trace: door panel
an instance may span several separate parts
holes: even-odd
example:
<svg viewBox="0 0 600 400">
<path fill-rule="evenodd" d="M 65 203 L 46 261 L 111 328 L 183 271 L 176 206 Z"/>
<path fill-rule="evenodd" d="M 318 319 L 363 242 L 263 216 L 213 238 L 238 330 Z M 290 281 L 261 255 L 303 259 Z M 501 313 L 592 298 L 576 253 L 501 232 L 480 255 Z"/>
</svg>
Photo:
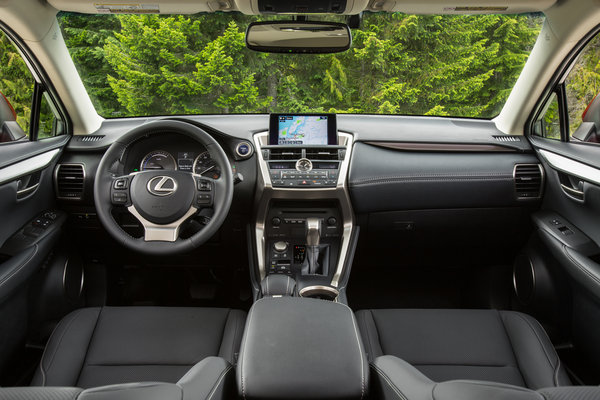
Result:
<svg viewBox="0 0 600 400">
<path fill-rule="evenodd" d="M 36 272 L 40 270 L 58 240 L 66 217 L 59 211 L 48 213 L 55 206 L 55 196 L 53 182 L 53 172 L 57 161 L 69 137 L 61 137 L 35 142 L 25 142 L 0 145 L 0 204 L 0 218 L 2 229 L 0 229 L 0 321 L 0 374 L 10 368 L 13 354 L 22 346 L 28 331 L 28 284 Z"/>
<path fill-rule="evenodd" d="M 588 144 L 579 144 L 536 138 L 531 141 L 537 152 L 546 172 L 546 188 L 542 207 L 544 211 L 534 215 L 534 221 L 538 231 L 538 235 L 547 250 L 545 256 L 556 262 L 565 273 L 571 290 L 571 306 L 568 318 L 570 331 L 566 335 L 574 346 L 571 355 L 575 365 L 580 367 L 576 374 L 588 384 L 600 384 L 600 344 L 597 339 L 600 334 L 600 146 Z"/>
</svg>

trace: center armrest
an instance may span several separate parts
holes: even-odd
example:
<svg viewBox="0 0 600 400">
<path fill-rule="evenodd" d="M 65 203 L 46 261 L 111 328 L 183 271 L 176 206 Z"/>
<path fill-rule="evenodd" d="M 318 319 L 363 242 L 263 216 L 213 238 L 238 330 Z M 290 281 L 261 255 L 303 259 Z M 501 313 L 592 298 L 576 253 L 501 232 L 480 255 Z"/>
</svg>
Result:
<svg viewBox="0 0 600 400">
<path fill-rule="evenodd" d="M 238 387 L 242 398 L 247 399 L 361 399 L 367 394 L 369 368 L 353 313 L 347 306 L 339 303 L 307 298 L 285 297 L 281 298 L 264 298 L 255 303 L 250 312 L 241 348 L 237 371 Z"/>
</svg>

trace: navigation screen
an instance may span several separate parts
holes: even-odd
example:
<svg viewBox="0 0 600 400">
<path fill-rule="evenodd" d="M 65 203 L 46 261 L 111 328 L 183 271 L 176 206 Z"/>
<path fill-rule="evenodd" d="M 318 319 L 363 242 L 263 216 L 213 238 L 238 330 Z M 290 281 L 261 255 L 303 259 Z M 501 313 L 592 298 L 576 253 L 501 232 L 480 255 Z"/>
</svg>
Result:
<svg viewBox="0 0 600 400">
<path fill-rule="evenodd" d="M 316 115 L 294 115 L 277 114 L 271 115 L 270 138 L 270 144 L 283 145 L 322 145 L 337 144 L 337 136 L 335 130 L 335 115 L 330 114 Z"/>
</svg>

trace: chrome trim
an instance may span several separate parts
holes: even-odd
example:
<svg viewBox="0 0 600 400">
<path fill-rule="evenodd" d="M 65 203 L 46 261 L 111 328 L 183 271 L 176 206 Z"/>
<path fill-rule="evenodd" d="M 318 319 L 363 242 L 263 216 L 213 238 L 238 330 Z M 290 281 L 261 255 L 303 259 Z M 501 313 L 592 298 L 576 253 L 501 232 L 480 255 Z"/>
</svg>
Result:
<svg viewBox="0 0 600 400">
<path fill-rule="evenodd" d="M 295 168 L 298 171 L 303 172 L 307 172 L 312 170 L 313 169 L 313 165 L 311 161 L 309 159 L 305 158 L 301 158 L 296 161 Z M 306 169 L 303 169 L 301 166 L 303 163 L 307 165 Z"/>
<path fill-rule="evenodd" d="M 532 293 L 530 297 L 527 301 L 523 301 L 518 291 L 517 285 L 516 270 L 516 263 L 513 267 L 513 272 L 512 276 L 513 286 L 515 293 L 518 299 L 524 304 L 529 304 L 531 300 L 535 295 L 536 283 L 536 278 L 535 269 L 533 264 L 531 260 L 527 255 L 526 257 L 529 265 L 532 278 Z"/>
<path fill-rule="evenodd" d="M 174 194 L 177 190 L 178 186 L 177 182 L 174 178 L 167 176 L 156 176 L 148 181 L 147 186 L 147 190 L 150 194 L 163 197 L 164 196 L 168 196 Z M 164 188 L 164 185 L 169 181 L 173 182 L 173 188 Z M 154 186 L 153 182 L 157 180 L 160 180 Z"/>
<path fill-rule="evenodd" d="M 60 151 L 60 149 L 56 149 L 37 155 L 0 169 L 0 185 L 11 181 L 19 177 L 33 173 L 46 167 L 50 164 L 52 160 Z"/>
<path fill-rule="evenodd" d="M 320 242 L 321 230 L 321 219 L 313 217 L 306 218 L 306 246 L 319 246 Z"/>
<path fill-rule="evenodd" d="M 253 155 L 254 151 L 254 149 L 251 143 L 247 141 L 242 141 L 237 144 L 235 148 L 236 155 L 245 159 L 250 157 Z M 249 153 L 245 154 L 245 155 L 240 153 L 239 151 L 239 147 L 245 144 L 248 145 L 249 149 L 250 149 Z"/>
<path fill-rule="evenodd" d="M 33 192 L 39 187 L 39 183 L 37 183 L 29 187 L 17 191 L 17 196 L 25 196 Z"/>
<path fill-rule="evenodd" d="M 81 163 L 62 163 L 57 165 L 54 171 L 54 181 L 55 191 L 57 199 L 72 200 L 81 200 L 83 197 L 85 192 L 85 188 L 86 174 L 85 165 Z M 77 197 L 63 197 L 59 196 L 58 183 L 58 173 L 61 166 L 81 166 L 82 171 L 83 175 L 83 187 L 82 191 L 81 196 Z"/>
<path fill-rule="evenodd" d="M 144 228 L 145 233 L 144 236 L 144 241 L 159 241 L 174 242 L 177 240 L 181 224 L 197 211 L 197 208 L 193 206 L 179 219 L 169 224 L 156 224 L 149 221 L 139 214 L 134 205 L 127 207 L 128 211 L 138 219 Z"/>
<path fill-rule="evenodd" d="M 543 190 L 545 182 L 545 173 L 544 169 L 542 165 L 538 163 L 530 164 L 532 163 L 526 164 L 521 163 L 519 164 L 515 164 L 513 168 L 513 178 L 516 198 L 519 200 L 538 199 L 542 197 Z M 537 166 L 540 172 L 540 184 L 539 193 L 537 197 L 519 197 L 516 192 L 516 170 L 518 166 Z"/>
<path fill-rule="evenodd" d="M 316 292 L 313 294 L 317 294 L 320 292 L 327 292 L 330 294 L 334 295 L 333 299 L 332 301 L 336 302 L 338 298 L 339 294 L 339 290 L 336 289 L 332 287 L 320 285 L 315 285 L 311 286 L 308 286 L 300 290 L 299 293 L 300 297 L 305 297 L 309 298 L 311 293 L 307 294 L 307 292 Z"/>
<path fill-rule="evenodd" d="M 569 187 L 561 183 L 560 186 L 564 193 L 566 195 L 570 198 L 578 202 L 582 202 L 582 204 L 585 200 L 585 193 L 582 191 L 577 190 Z"/>
<path fill-rule="evenodd" d="M 268 132 L 264 131 L 255 134 L 253 139 L 258 156 L 259 170 L 257 197 L 257 209 L 255 229 L 257 257 L 257 264 L 261 281 L 266 277 L 265 257 L 266 253 L 265 242 L 265 233 L 266 219 L 271 199 L 287 199 L 316 200 L 331 199 L 339 201 L 343 222 L 343 229 L 339 256 L 337 265 L 330 285 L 337 288 L 341 279 L 347 257 L 354 225 L 354 215 L 346 183 L 352 151 L 353 141 L 352 133 L 338 132 L 338 136 L 341 146 L 346 146 L 346 155 L 340 165 L 336 187 L 316 189 L 310 188 L 273 188 L 267 162 L 263 157 L 262 146 L 268 146 Z"/>
<path fill-rule="evenodd" d="M 552 168 L 580 178 L 595 184 L 600 185 L 600 170 L 582 163 L 575 161 L 571 159 L 546 150 L 540 149 L 540 153 Z"/>
<path fill-rule="evenodd" d="M 150 152 L 145 155 L 144 156 L 140 162 L 140 165 L 139 170 L 142 171 L 147 171 L 144 167 L 144 161 L 152 154 L 159 153 L 163 153 L 169 156 L 172 161 L 173 161 L 174 165 L 173 171 L 178 169 L 177 161 L 173 155 L 170 152 L 158 149 Z"/>
<path fill-rule="evenodd" d="M 63 291 L 65 295 L 67 294 L 66 277 L 67 270 L 70 260 L 71 259 L 67 258 L 63 267 L 63 275 L 62 279 L 63 287 Z M 78 294 L 76 298 L 80 298 L 83 291 L 83 289 L 85 278 L 85 269 L 82 267 L 80 268 L 81 272 L 81 276 Z"/>
</svg>

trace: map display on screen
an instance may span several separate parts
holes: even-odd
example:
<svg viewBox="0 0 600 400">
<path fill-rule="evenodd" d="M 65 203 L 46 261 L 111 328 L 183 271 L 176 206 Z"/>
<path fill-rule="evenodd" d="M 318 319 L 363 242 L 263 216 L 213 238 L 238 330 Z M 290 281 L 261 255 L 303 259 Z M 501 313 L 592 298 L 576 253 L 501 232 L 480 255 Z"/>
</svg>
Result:
<svg viewBox="0 0 600 400">
<path fill-rule="evenodd" d="M 328 145 L 328 116 L 286 115 L 280 115 L 278 118 L 278 145 Z"/>
</svg>

